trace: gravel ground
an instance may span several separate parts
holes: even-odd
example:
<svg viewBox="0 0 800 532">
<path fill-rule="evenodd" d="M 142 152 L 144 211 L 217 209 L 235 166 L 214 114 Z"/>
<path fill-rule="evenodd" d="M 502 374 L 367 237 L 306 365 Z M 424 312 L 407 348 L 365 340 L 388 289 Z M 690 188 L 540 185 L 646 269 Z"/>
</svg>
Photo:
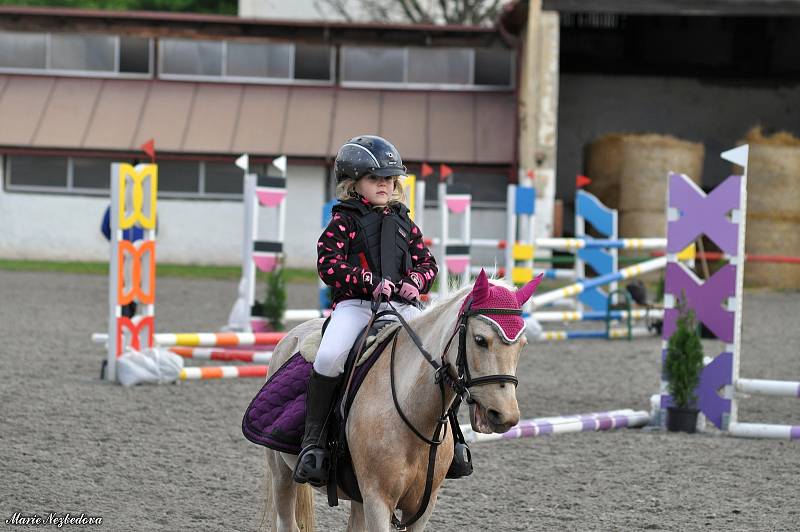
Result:
<svg viewBox="0 0 800 532">
<path fill-rule="evenodd" d="M 239 428 L 243 411 L 262 383 L 258 380 L 211 381 L 127 388 L 102 382 L 98 376 L 103 349 L 89 342 L 89 333 L 105 330 L 107 279 L 99 276 L 0 271 L 0 366 L 4 378 L 0 394 L 0 526 L 16 512 L 44 515 L 51 512 L 102 516 L 104 528 L 111 530 L 253 530 L 258 527 L 263 483 L 263 452 L 243 438 Z M 609 433 L 572 434 L 473 445 L 476 472 L 470 478 L 445 482 L 429 530 L 798 530 L 800 520 L 797 473 L 800 469 L 800 448 L 796 442 L 733 439 L 709 433 L 691 436 L 648 430 L 628 430 Z M 524 418 L 621 408 L 649 409 L 649 396 L 658 389 L 660 340 L 644 339 L 631 342 L 590 341 L 532 345 L 520 361 L 518 397 Z M 799 294 L 747 293 L 745 302 L 742 376 L 800 380 Z M 213 330 L 225 322 L 237 288 L 234 281 L 159 279 L 158 326 L 161 331 Z M 753 398 L 742 402 L 741 420 L 800 424 L 797 400 Z M 346 521 L 345 508 L 331 509 L 317 498 L 318 530 L 342 530 Z M 296 285 L 289 292 L 290 306 L 310 308 L 316 302 L 316 286 Z"/>
</svg>

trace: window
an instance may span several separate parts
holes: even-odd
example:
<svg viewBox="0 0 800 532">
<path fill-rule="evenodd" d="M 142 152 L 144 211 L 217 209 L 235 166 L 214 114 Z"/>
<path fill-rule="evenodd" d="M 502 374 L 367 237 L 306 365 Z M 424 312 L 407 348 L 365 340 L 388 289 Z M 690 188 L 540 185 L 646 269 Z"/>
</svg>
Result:
<svg viewBox="0 0 800 532">
<path fill-rule="evenodd" d="M 475 70 L 474 81 L 475 85 L 503 86 L 507 87 L 512 85 L 512 65 L 513 55 L 509 50 L 501 49 L 475 49 Z"/>
<path fill-rule="evenodd" d="M 205 176 L 205 188 L 204 192 L 208 194 L 231 194 L 242 195 L 243 191 L 244 175 L 241 169 L 230 163 L 204 162 Z"/>
<path fill-rule="evenodd" d="M 472 50 L 453 48 L 409 48 L 408 55 L 408 83 L 448 84 L 469 85 L 471 81 L 471 72 Z"/>
<path fill-rule="evenodd" d="M 47 38 L 46 34 L 0 31 L 0 68 L 25 69 L 44 69 L 46 65 Z"/>
<path fill-rule="evenodd" d="M 331 70 L 332 55 L 330 46 L 320 45 L 296 44 L 294 55 L 294 75 L 295 79 L 330 81 L 332 79 Z"/>
<path fill-rule="evenodd" d="M 458 88 L 469 89 L 492 88 L 512 88 L 514 51 L 501 48 L 493 49 L 482 49 L 447 47 L 412 47 L 402 48 L 341 46 L 341 84 L 354 86 L 392 84 L 400 88 L 412 87 L 431 88 Z"/>
<path fill-rule="evenodd" d="M 293 45 L 289 44 L 265 43 L 249 43 L 227 42 L 227 51 L 226 75 L 233 77 L 291 78 L 291 65 L 293 49 Z"/>
<path fill-rule="evenodd" d="M 158 186 L 159 192 L 186 192 L 197 193 L 199 190 L 199 166 L 197 162 L 193 161 L 158 161 Z"/>
<path fill-rule="evenodd" d="M 161 68 L 163 73 L 168 74 L 199 76 L 222 76 L 222 42 L 178 39 L 162 39 L 160 43 L 162 63 Z"/>
<path fill-rule="evenodd" d="M 63 193 L 75 193 L 107 196 L 110 185 L 112 163 L 125 162 L 133 164 L 131 160 L 103 157 L 64 157 L 7 155 L 5 159 L 5 183 L 8 190 L 49 191 Z M 216 199 L 228 200 L 241 198 L 243 193 L 243 172 L 231 162 L 227 163 L 192 160 L 160 160 L 158 164 L 158 184 L 159 196 L 175 198 Z M 251 170 L 260 166 L 254 164 Z"/>
<path fill-rule="evenodd" d="M 108 190 L 110 186 L 111 171 L 109 166 L 114 162 L 118 162 L 111 159 L 95 158 L 72 158 L 72 185 L 76 188 L 80 188 Z"/>
<path fill-rule="evenodd" d="M 151 70 L 151 39 L 131 37 L 120 37 L 119 64 L 119 71 L 129 73 L 141 73 L 148 74 Z"/>
<path fill-rule="evenodd" d="M 112 36 L 96 35 L 55 34 L 51 35 L 51 68 L 58 70 L 97 71 L 115 71 L 115 52 L 116 38 Z"/>
<path fill-rule="evenodd" d="M 69 73 L 123 77 L 149 77 L 151 72 L 152 39 L 115 36 L 116 35 L 16 32 L 0 31 L 0 71 L 43 73 L 53 73 L 58 74 Z"/>
<path fill-rule="evenodd" d="M 384 47 L 356 47 L 342 46 L 342 71 L 341 76 L 343 81 L 389 83 L 393 82 L 398 83 L 404 82 L 406 54 L 405 49 Z"/>
<path fill-rule="evenodd" d="M 67 187 L 67 157 L 21 156 L 7 156 L 7 182 L 9 186 L 30 187 Z"/>
<path fill-rule="evenodd" d="M 207 41 L 180 39 L 161 39 L 160 44 L 160 73 L 164 78 L 183 79 L 199 78 L 248 82 L 290 81 L 294 79 L 312 82 L 332 82 L 332 48 L 328 45 L 311 45 L 275 42 Z"/>
</svg>

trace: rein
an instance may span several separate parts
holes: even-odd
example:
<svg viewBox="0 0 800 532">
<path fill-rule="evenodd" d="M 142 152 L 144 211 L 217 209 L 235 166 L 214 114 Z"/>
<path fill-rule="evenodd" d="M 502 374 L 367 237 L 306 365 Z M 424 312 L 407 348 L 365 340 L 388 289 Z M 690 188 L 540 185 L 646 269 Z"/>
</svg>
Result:
<svg viewBox="0 0 800 532">
<path fill-rule="evenodd" d="M 435 383 L 439 386 L 442 406 L 441 413 L 432 438 L 428 438 L 417 430 L 404 413 L 397 398 L 394 372 L 396 348 L 398 334 L 393 337 L 390 361 L 390 381 L 393 402 L 398 413 L 403 421 L 419 439 L 429 445 L 429 453 L 425 487 L 420 507 L 414 515 L 403 523 L 392 513 L 392 525 L 398 530 L 404 530 L 416 522 L 426 512 L 430 499 L 435 461 L 438 446 L 444 441 L 443 430 L 451 416 L 454 420 L 457 410 L 462 399 L 469 404 L 475 403 L 469 391 L 469 387 L 497 383 L 511 382 L 517 387 L 518 379 L 512 375 L 502 374 L 483 376 L 473 379 L 470 373 L 466 353 L 466 341 L 467 323 L 470 317 L 481 314 L 493 314 L 522 315 L 522 309 L 509 309 L 491 308 L 471 310 L 472 299 L 459 314 L 457 327 L 446 343 L 442 357 L 442 363 L 438 362 L 424 347 L 419 337 L 393 305 L 388 301 L 389 309 L 373 314 L 373 319 L 387 315 L 395 316 L 425 359 L 435 370 Z M 446 359 L 446 355 L 457 333 L 459 337 L 455 377 L 452 372 L 452 366 Z M 445 404 L 445 383 L 454 391 L 459 398 L 448 410 Z"/>
</svg>

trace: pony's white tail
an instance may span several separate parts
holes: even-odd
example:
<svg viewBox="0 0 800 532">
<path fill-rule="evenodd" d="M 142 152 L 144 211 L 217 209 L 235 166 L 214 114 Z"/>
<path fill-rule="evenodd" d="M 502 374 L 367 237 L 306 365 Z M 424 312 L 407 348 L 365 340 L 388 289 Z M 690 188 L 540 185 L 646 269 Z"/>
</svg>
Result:
<svg viewBox="0 0 800 532">
<path fill-rule="evenodd" d="M 307 484 L 302 484 L 297 487 L 295 499 L 295 518 L 300 530 L 306 532 L 312 532 L 315 530 L 314 495 L 312 488 Z"/>
<path fill-rule="evenodd" d="M 295 496 L 295 520 L 300 531 L 307 532 L 313 532 L 315 529 L 314 508 L 314 496 L 312 488 L 307 484 L 296 485 Z M 259 530 L 267 530 L 265 527 L 269 522 L 270 526 L 269 530 L 277 530 L 277 518 L 274 494 L 272 486 L 272 473 L 268 463 L 270 458 L 267 456 L 264 481 L 264 504 L 263 511 L 260 518 Z"/>
</svg>

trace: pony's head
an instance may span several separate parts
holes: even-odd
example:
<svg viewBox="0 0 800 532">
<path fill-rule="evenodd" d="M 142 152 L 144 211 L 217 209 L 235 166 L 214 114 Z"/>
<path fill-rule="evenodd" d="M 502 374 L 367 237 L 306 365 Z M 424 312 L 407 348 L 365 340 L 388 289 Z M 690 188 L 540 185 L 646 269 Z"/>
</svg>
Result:
<svg viewBox="0 0 800 532">
<path fill-rule="evenodd" d="M 518 423 L 520 414 L 516 396 L 515 376 L 519 357 L 527 341 L 524 334 L 525 324 L 520 311 L 522 307 L 531 296 L 542 279 L 541 275 L 517 290 L 489 281 L 482 269 L 471 290 L 463 301 L 460 314 L 467 311 L 466 330 L 462 337 L 463 345 L 460 361 L 462 366 L 466 362 L 465 367 L 459 367 L 459 372 L 465 374 L 470 385 L 470 417 L 473 429 L 481 433 L 505 432 Z"/>
</svg>

